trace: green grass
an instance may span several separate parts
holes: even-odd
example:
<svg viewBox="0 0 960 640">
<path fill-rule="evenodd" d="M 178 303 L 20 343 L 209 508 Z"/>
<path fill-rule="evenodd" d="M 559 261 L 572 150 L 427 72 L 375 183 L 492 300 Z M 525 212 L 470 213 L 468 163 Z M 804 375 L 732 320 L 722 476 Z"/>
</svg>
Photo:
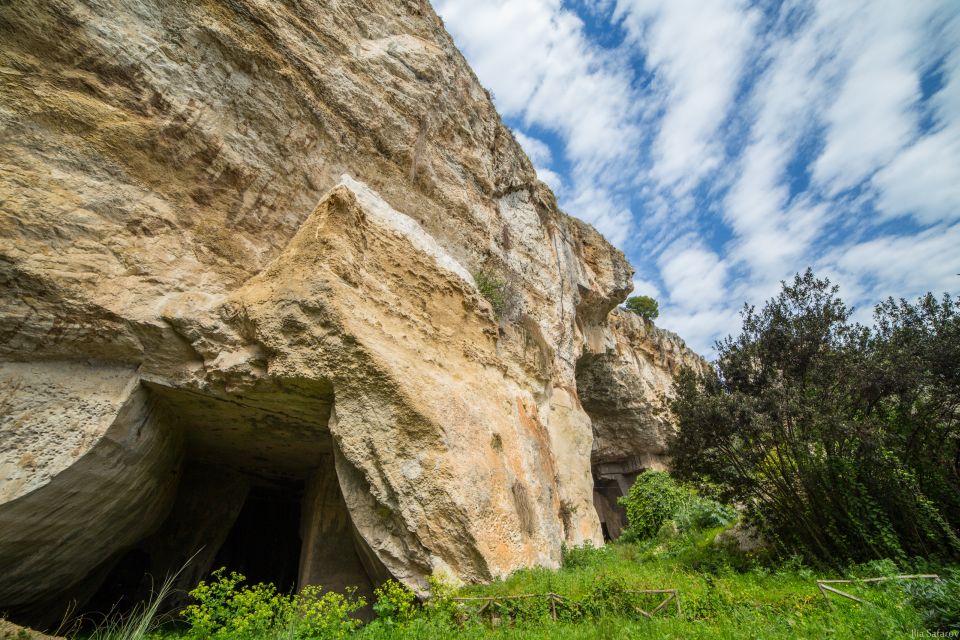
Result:
<svg viewBox="0 0 960 640">
<path fill-rule="evenodd" d="M 410 621 L 400 624 L 381 618 L 348 635 L 359 640 L 455 638 L 459 640 L 509 638 L 513 639 L 716 638 L 907 638 L 925 636 L 925 613 L 911 602 L 904 584 L 893 582 L 876 585 L 852 584 L 842 588 L 864 600 L 864 605 L 837 597 L 830 608 L 816 587 L 816 578 L 891 575 L 899 569 L 889 562 L 856 567 L 841 575 L 815 571 L 796 561 L 776 563 L 745 560 L 713 545 L 717 529 L 690 534 L 666 542 L 620 543 L 597 549 L 576 549 L 566 554 L 565 567 L 559 570 L 527 569 L 487 585 L 462 588 L 454 596 L 498 596 L 553 592 L 565 597 L 570 610 L 560 610 L 560 619 L 572 611 L 575 621 L 552 620 L 546 600 L 525 600 L 495 626 L 475 615 L 454 614 L 458 605 L 448 601 L 421 609 Z M 612 601 L 614 611 L 623 589 L 679 589 L 682 613 L 678 614 L 672 603 L 650 620 L 637 615 L 603 615 Z M 654 596 L 636 596 L 647 599 L 635 601 L 649 611 L 659 600 Z M 172 632 L 156 632 L 148 637 L 168 639 L 181 636 Z M 948 599 L 948 610 L 955 611 L 952 595 Z M 941 575 L 952 570 L 939 567 Z M 923 571 L 938 570 L 927 565 Z"/>
<path fill-rule="evenodd" d="M 906 595 L 900 585 L 853 586 L 848 589 L 869 603 L 863 605 L 840 599 L 832 610 L 817 590 L 815 579 L 823 576 L 793 562 L 776 570 L 757 568 L 745 570 L 740 561 L 725 554 L 711 545 L 716 530 L 701 533 L 666 545 L 640 545 L 614 544 L 583 555 L 578 566 L 555 571 L 539 569 L 523 570 L 487 586 L 464 589 L 462 595 L 502 596 L 511 594 L 553 592 L 577 599 L 589 599 L 597 583 L 622 581 L 630 589 L 679 588 L 682 614 L 670 605 L 651 620 L 628 617 L 609 617 L 575 623 L 555 623 L 549 619 L 522 621 L 495 629 L 473 624 L 455 632 L 458 638 L 815 638 L 863 638 L 910 637 L 912 631 L 922 632 L 924 627 L 920 612 L 907 603 Z M 357 635 L 362 638 L 421 638 L 444 637 L 452 632 L 427 619 L 421 619 L 406 629 L 381 629 L 375 622 Z M 647 611 L 658 601 L 649 597 Z"/>
</svg>

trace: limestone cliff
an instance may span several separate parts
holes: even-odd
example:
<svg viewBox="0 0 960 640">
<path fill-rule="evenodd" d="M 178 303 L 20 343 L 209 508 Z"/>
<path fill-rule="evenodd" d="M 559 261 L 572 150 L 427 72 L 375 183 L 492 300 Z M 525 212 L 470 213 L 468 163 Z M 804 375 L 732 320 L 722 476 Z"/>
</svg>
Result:
<svg viewBox="0 0 960 640">
<path fill-rule="evenodd" d="M 645 469 L 664 469 L 668 467 L 667 442 L 675 427 L 666 403 L 672 393 L 673 377 L 682 367 L 702 371 L 709 366 L 703 358 L 688 348 L 681 338 L 630 312 L 617 308 L 609 316 L 607 325 L 591 330 L 584 353 L 578 362 L 576 375 L 578 395 L 592 422 L 594 439 L 591 457 L 594 475 L 594 500 L 608 536 L 617 537 L 624 526 L 625 515 L 615 499 L 626 493 L 637 475 Z"/>
<path fill-rule="evenodd" d="M 631 337 L 607 326 L 607 315 L 630 289 L 632 268 L 593 228 L 561 213 L 429 5 L 418 0 L 170 2 L 166 0 L 28 0 L 0 5 L 0 585 L 0 609 L 41 617 L 65 602 L 102 598 L 129 573 L 166 571 L 192 556 L 201 573 L 218 561 L 237 560 L 265 514 L 299 523 L 291 576 L 267 577 L 336 585 L 395 577 L 418 589 L 434 571 L 469 581 L 487 580 L 530 564 L 557 565 L 562 544 L 600 543 L 601 531 L 592 501 L 591 420 L 577 396 L 578 364 L 588 338 L 608 351 Z M 473 281 L 483 271 L 506 281 L 507 306 L 498 318 Z M 598 427 L 603 450 L 620 447 L 627 426 Z"/>
</svg>

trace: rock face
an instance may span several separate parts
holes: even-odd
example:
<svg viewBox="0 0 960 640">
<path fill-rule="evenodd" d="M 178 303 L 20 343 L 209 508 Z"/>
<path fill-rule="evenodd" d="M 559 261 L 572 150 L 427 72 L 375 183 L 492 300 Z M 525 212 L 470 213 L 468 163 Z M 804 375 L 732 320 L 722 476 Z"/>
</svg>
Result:
<svg viewBox="0 0 960 640">
<path fill-rule="evenodd" d="M 189 575 L 200 575 L 227 558 L 261 579 L 328 584 L 370 584 L 391 575 L 420 590 L 435 571 L 466 581 L 485 581 L 525 565 L 558 565 L 561 546 L 602 541 L 590 467 L 630 440 L 628 419 L 595 420 L 596 447 L 588 413 L 602 414 L 577 398 L 578 381 L 604 396 L 584 371 L 607 367 L 624 407 L 644 418 L 626 351 L 654 335 L 625 316 L 608 314 L 631 288 L 632 268 L 593 228 L 561 213 L 426 1 L 278 3 L 261 0 L 173 3 L 162 0 L 28 0 L 0 6 L 0 451 L 0 608 L 29 620 L 58 615 L 58 605 L 109 599 L 112 589 L 194 558 Z M 480 271 L 504 280 L 507 305 L 499 318 L 474 284 Z M 259 545 L 278 549 L 269 575 L 251 555 Z M 248 524 L 268 517 L 290 529 L 276 534 Z M 628 454 L 648 452 L 650 437 Z M 217 503 L 216 519 L 202 506 Z"/>
<path fill-rule="evenodd" d="M 665 402 L 671 395 L 674 375 L 683 367 L 701 371 L 709 366 L 705 360 L 688 348 L 682 339 L 674 333 L 661 329 L 637 315 L 617 308 L 610 314 L 607 325 L 591 332 L 584 353 L 578 362 L 576 372 L 578 395 L 592 422 L 594 439 L 591 457 L 595 481 L 594 500 L 608 536 L 615 538 L 623 528 L 625 515 L 615 499 L 625 494 L 639 473 L 647 469 L 663 470 L 668 467 L 667 441 L 675 426 Z"/>
</svg>

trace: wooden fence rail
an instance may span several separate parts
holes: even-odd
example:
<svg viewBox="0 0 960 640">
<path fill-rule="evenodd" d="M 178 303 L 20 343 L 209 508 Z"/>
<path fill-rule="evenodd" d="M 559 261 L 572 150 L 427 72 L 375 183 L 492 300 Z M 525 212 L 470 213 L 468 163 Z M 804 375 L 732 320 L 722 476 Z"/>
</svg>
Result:
<svg viewBox="0 0 960 640">
<path fill-rule="evenodd" d="M 535 598 L 546 598 L 550 605 L 551 619 L 558 620 L 557 607 L 558 603 L 573 601 L 559 594 L 548 592 L 550 593 L 524 594 L 501 596 L 473 597 L 464 597 L 450 598 L 454 602 L 462 602 L 483 603 L 476 613 L 482 616 L 486 611 L 491 611 L 491 621 L 494 617 L 493 606 L 497 604 L 502 604 L 512 600 L 517 600 Z M 677 615 L 682 615 L 678 589 L 655 589 L 651 590 L 626 590 L 621 593 L 636 594 L 658 594 L 666 596 L 649 612 L 638 606 L 632 606 L 635 612 L 649 619 L 667 607 L 671 602 L 675 604 Z"/>
<path fill-rule="evenodd" d="M 901 575 L 886 577 L 879 577 L 860 579 L 840 579 L 816 580 L 817 586 L 830 608 L 834 610 L 834 606 L 828 596 L 828 592 L 857 602 L 863 604 L 863 600 L 829 585 L 838 584 L 876 583 L 894 580 L 903 580 L 928 579 L 941 580 L 937 574 L 915 574 L 911 575 Z"/>
</svg>

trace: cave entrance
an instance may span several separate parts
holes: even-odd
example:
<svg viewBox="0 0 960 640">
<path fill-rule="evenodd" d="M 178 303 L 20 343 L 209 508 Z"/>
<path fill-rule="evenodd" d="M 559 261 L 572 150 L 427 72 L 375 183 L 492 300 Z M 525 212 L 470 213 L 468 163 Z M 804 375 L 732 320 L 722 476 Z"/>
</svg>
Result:
<svg viewBox="0 0 960 640">
<path fill-rule="evenodd" d="M 248 584 L 273 583 L 281 593 L 295 591 L 299 586 L 299 567 L 303 544 L 300 533 L 304 525 L 302 503 L 305 487 L 304 481 L 250 475 L 225 467 L 200 463 L 187 459 L 184 464 L 176 499 L 163 523 L 156 532 L 104 566 L 101 585 L 84 607 L 86 611 L 101 614 L 107 612 L 124 613 L 150 598 L 166 577 L 178 574 L 173 592 L 165 603 L 164 610 L 177 610 L 188 604 L 187 592 L 216 568 L 223 567 L 246 576 Z"/>
<path fill-rule="evenodd" d="M 620 536 L 627 524 L 625 508 L 619 504 L 619 498 L 626 495 L 639 473 L 634 464 L 612 463 L 593 463 L 592 468 L 594 482 L 593 501 L 599 517 L 605 541 L 616 540 Z"/>
<path fill-rule="evenodd" d="M 160 397 L 170 425 L 184 434 L 184 456 L 176 475 L 177 489 L 172 504 L 157 505 L 168 514 L 157 530 L 120 556 L 106 561 L 89 580 L 98 586 L 79 611 L 122 613 L 147 600 L 166 576 L 178 574 L 164 611 L 178 610 L 190 602 L 187 593 L 219 567 L 245 575 L 248 584 L 273 583 L 280 592 L 293 592 L 311 584 L 338 591 L 354 585 L 362 595 L 372 595 L 371 572 L 380 569 L 363 565 L 372 557 L 354 528 L 341 491 L 335 468 L 332 437 L 327 427 L 333 400 L 332 389 L 321 386 L 289 383 L 283 387 L 275 386 L 239 397 L 216 397 L 149 385 L 150 392 Z"/>
<path fill-rule="evenodd" d="M 628 493 L 638 475 L 648 468 L 663 468 L 664 450 L 658 422 L 652 418 L 649 409 L 643 400 L 646 390 L 637 386 L 639 378 L 631 373 L 630 363 L 622 363 L 620 352 L 608 351 L 601 353 L 586 353 L 578 359 L 576 367 L 577 394 L 583 408 L 590 418 L 594 436 L 591 463 L 594 484 L 593 499 L 605 540 L 617 540 L 626 526 L 626 512 L 618 500 Z"/>
<path fill-rule="evenodd" d="M 303 482 L 252 484 L 243 506 L 212 563 L 213 568 L 224 567 L 245 575 L 249 584 L 272 583 L 283 593 L 295 591 L 298 587 L 299 565 L 302 543 L 300 535 Z"/>
</svg>

